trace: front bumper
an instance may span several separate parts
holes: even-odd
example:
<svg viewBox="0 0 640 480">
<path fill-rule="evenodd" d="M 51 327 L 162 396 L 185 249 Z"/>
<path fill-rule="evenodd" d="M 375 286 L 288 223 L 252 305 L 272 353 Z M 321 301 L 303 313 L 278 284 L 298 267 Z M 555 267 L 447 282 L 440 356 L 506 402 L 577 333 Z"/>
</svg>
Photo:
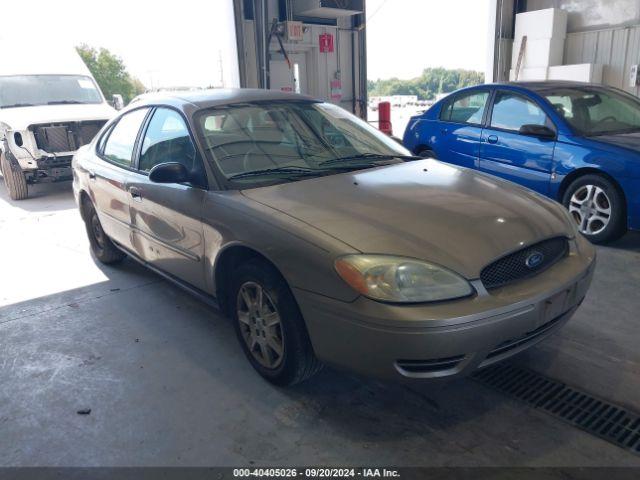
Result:
<svg viewBox="0 0 640 480">
<path fill-rule="evenodd" d="M 319 359 L 332 366 L 383 379 L 442 379 L 468 375 L 476 369 L 507 358 L 530 347 L 561 327 L 574 313 L 584 298 L 590 285 L 595 268 L 595 250 L 580 236 L 570 255 L 539 275 L 487 293 L 476 281 L 479 294 L 473 298 L 427 305 L 394 305 L 379 303 L 360 296 L 355 302 L 343 302 L 294 288 L 294 293 L 305 319 L 314 350 Z"/>
</svg>

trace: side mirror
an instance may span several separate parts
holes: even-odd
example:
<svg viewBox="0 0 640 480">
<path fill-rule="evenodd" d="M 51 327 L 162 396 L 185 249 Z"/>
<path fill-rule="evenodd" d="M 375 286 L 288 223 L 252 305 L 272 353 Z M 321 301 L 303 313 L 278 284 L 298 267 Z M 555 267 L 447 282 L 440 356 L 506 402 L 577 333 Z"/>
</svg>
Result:
<svg viewBox="0 0 640 480">
<path fill-rule="evenodd" d="M 112 105 L 116 110 L 120 110 L 124 108 L 124 100 L 121 94 L 115 94 L 113 95 L 112 96 Z"/>
<path fill-rule="evenodd" d="M 155 183 L 179 183 L 188 182 L 191 180 L 191 176 L 188 170 L 183 164 L 175 162 L 169 162 L 160 164 L 159 164 L 152 168 L 149 174 L 149 179 Z"/>
<path fill-rule="evenodd" d="M 519 130 L 519 134 L 525 135 L 534 136 L 547 139 L 556 139 L 556 133 L 550 128 L 543 125 L 527 124 L 522 126 Z"/>
</svg>

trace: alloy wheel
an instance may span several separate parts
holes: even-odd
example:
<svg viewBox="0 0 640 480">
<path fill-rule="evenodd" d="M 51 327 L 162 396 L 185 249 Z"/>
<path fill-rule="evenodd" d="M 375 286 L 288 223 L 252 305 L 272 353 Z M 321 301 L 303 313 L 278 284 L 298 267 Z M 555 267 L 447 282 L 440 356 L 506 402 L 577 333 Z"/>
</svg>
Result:
<svg viewBox="0 0 640 480">
<path fill-rule="evenodd" d="M 253 358 L 262 366 L 269 369 L 275 369 L 282 363 L 284 354 L 284 344 L 282 326 L 280 315 L 273 301 L 269 295 L 259 284 L 250 281 L 243 284 L 239 290 L 236 305 L 237 316 L 242 336 Z"/>
<path fill-rule="evenodd" d="M 578 225 L 579 231 L 586 235 L 596 235 L 602 232 L 608 226 L 611 216 L 611 201 L 603 189 L 595 185 L 584 185 L 577 190 L 571 197 L 568 208 L 570 213 Z"/>
</svg>

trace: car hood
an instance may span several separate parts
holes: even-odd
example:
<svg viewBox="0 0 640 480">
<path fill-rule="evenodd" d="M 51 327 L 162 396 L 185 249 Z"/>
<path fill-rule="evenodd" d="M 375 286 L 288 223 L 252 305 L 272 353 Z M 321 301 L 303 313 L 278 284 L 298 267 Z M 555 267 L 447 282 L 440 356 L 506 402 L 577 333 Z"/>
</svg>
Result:
<svg viewBox="0 0 640 480">
<path fill-rule="evenodd" d="M 4 108 L 0 109 L 0 121 L 9 125 L 12 130 L 26 130 L 28 126 L 36 124 L 63 122 L 98 120 L 107 120 L 113 117 L 116 113 L 115 109 L 105 103 L 98 104 L 47 105 L 27 107 Z"/>
<path fill-rule="evenodd" d="M 423 259 L 445 266 L 471 279 L 478 277 L 481 269 L 493 260 L 512 251 L 553 236 L 573 236 L 573 229 L 560 207 L 536 193 L 497 178 L 432 160 L 423 160 L 247 190 L 242 192 L 246 197 L 296 218 L 338 239 L 360 252 L 390 254 Z"/>
</svg>

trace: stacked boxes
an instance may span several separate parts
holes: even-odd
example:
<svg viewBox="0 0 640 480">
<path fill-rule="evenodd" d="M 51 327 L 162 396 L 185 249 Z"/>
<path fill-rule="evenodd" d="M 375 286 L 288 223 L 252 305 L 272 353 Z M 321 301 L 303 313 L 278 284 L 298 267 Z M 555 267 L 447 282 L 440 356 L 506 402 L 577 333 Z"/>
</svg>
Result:
<svg viewBox="0 0 640 480">
<path fill-rule="evenodd" d="M 514 44 L 512 52 L 512 68 L 510 72 L 510 79 L 515 81 L 515 71 L 524 35 L 527 39 L 520 68 L 519 80 L 545 80 L 550 66 L 562 65 L 564 46 L 567 29 L 567 12 L 560 9 L 553 8 L 522 13 L 516 15 L 515 34 Z"/>
<path fill-rule="evenodd" d="M 600 83 L 602 80 L 603 66 L 595 64 L 563 65 L 564 44 L 567 32 L 567 11 L 559 9 L 552 8 L 516 14 L 515 31 L 510 74 L 510 80 L 516 80 L 516 69 L 523 38 L 527 37 L 526 43 L 518 77 L 519 81 L 536 80 L 563 80 Z"/>
</svg>

